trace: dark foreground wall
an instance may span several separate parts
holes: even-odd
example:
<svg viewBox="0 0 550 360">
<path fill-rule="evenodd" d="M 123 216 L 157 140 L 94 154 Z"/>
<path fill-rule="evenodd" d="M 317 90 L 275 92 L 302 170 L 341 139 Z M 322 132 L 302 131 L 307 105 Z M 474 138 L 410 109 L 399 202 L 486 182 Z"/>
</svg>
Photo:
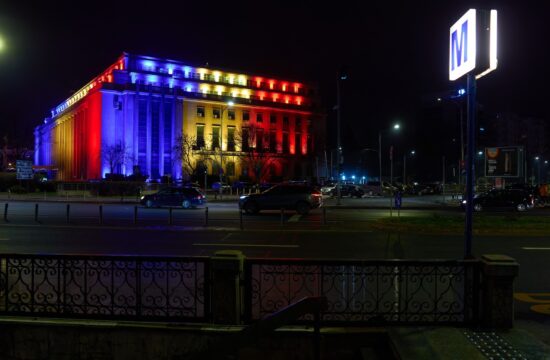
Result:
<svg viewBox="0 0 550 360">
<path fill-rule="evenodd" d="M 127 322 L 54 320 L 14 318 L 2 318 L 0 324 L 0 359 L 68 359 L 72 360 L 87 359 L 101 360 L 108 359 L 130 359 L 134 360 L 169 359 L 297 359 L 314 359 L 314 343 L 311 329 L 300 327 L 275 332 L 272 336 L 258 339 L 244 339 L 237 333 L 243 328 L 236 326 L 226 326 L 158 324 Z M 333 328 L 323 331 L 321 343 L 321 359 L 344 359 L 361 358 L 361 354 L 369 354 L 369 358 L 390 359 L 394 358 L 387 333 L 381 329 L 370 328 L 365 330 L 357 329 Z"/>
</svg>

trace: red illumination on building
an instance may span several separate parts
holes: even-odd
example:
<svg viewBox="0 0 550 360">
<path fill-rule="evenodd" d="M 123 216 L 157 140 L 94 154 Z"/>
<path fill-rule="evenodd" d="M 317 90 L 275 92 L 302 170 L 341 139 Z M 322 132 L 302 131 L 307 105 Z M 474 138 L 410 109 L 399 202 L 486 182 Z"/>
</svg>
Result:
<svg viewBox="0 0 550 360">
<path fill-rule="evenodd" d="M 258 95 L 260 99 L 260 100 L 264 100 L 264 99 L 266 95 L 267 94 L 263 91 L 260 91 L 258 94 Z"/>
<path fill-rule="evenodd" d="M 281 86 L 282 91 L 285 92 L 287 91 L 287 88 L 288 84 L 287 83 L 283 83 Z"/>
<path fill-rule="evenodd" d="M 272 91 L 274 88 L 275 81 L 274 80 L 270 80 L 269 83 L 269 87 Z"/>
<path fill-rule="evenodd" d="M 279 94 L 275 93 L 273 93 L 272 96 L 273 102 L 277 102 L 278 98 L 279 98 Z"/>
<path fill-rule="evenodd" d="M 298 93 L 300 88 L 300 84 L 296 84 L 298 83 L 294 84 L 294 92 L 297 93 Z"/>
<path fill-rule="evenodd" d="M 290 97 L 289 96 L 285 96 L 285 103 L 288 104 L 289 104 L 290 100 Z"/>
<path fill-rule="evenodd" d="M 301 105 L 303 100 L 301 96 L 300 98 L 299 96 L 295 98 L 296 103 L 297 105 Z"/>
<path fill-rule="evenodd" d="M 256 77 L 255 79 L 256 85 L 258 88 L 262 86 L 261 85 L 263 79 L 260 77 Z"/>
</svg>

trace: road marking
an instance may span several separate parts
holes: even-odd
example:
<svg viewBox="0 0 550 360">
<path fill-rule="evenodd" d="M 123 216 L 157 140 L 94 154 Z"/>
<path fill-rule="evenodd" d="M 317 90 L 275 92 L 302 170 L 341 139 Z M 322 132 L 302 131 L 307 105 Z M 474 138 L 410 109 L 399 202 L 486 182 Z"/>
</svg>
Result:
<svg viewBox="0 0 550 360">
<path fill-rule="evenodd" d="M 299 248 L 299 245 L 291 245 L 269 244 L 239 244 L 217 243 L 194 243 L 193 246 L 205 246 L 226 247 L 256 247 L 277 248 Z"/>
<path fill-rule="evenodd" d="M 543 314 L 550 315 L 550 293 L 514 293 L 514 297 L 516 300 L 528 303 L 535 304 L 530 307 L 530 310 L 534 312 Z"/>
<path fill-rule="evenodd" d="M 550 247 L 522 247 L 523 250 L 550 250 Z"/>
<path fill-rule="evenodd" d="M 227 235 L 223 237 L 220 241 L 223 242 L 227 240 L 232 234 L 233 233 L 228 233 Z"/>
<path fill-rule="evenodd" d="M 292 216 L 291 217 L 288 221 L 289 222 L 298 222 L 300 220 L 301 216 L 300 214 L 296 214 Z"/>
</svg>

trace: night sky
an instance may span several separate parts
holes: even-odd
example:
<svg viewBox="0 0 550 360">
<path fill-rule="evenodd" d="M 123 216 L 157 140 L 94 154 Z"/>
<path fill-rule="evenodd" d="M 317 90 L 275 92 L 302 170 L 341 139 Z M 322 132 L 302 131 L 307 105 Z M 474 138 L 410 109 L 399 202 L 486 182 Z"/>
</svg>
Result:
<svg viewBox="0 0 550 360">
<path fill-rule="evenodd" d="M 407 2 L 383 1 L 332 1 L 325 5 L 320 1 L 282 1 L 226 2 L 222 4 L 206 1 L 131 1 L 87 2 L 37 1 L 32 6 L 27 2 L 1 0 L 0 5 L 0 35 L 7 44 L 0 56 L 0 136 L 7 134 L 11 142 L 32 146 L 32 130 L 57 105 L 112 63 L 123 51 L 179 60 L 197 65 L 225 68 L 317 83 L 322 93 L 323 109 L 329 115 L 328 147 L 335 142 L 333 127 L 335 117 L 332 108 L 336 101 L 336 73 L 343 65 L 349 71 L 342 95 L 343 111 L 344 145 L 345 149 L 376 147 L 378 130 L 389 127 L 394 120 L 401 120 L 406 140 L 411 146 L 421 137 L 423 122 L 421 110 L 427 97 L 453 89 L 459 85 L 448 81 L 448 28 L 470 7 L 499 9 L 499 69 L 478 82 L 478 100 L 488 112 L 512 111 L 525 116 L 549 118 L 548 102 L 550 73 L 549 18 L 550 3 L 521 1 L 462 2 L 438 1 Z"/>
</svg>

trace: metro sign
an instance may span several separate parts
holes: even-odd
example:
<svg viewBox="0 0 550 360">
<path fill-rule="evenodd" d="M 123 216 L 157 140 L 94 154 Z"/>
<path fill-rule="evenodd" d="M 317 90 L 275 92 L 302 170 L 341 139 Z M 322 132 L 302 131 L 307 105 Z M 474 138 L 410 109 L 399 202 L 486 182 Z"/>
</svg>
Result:
<svg viewBox="0 0 550 360">
<path fill-rule="evenodd" d="M 497 10 L 492 10 L 489 12 L 481 10 L 470 9 L 450 28 L 449 49 L 449 79 L 453 81 L 474 70 L 477 72 L 476 78 L 479 78 L 497 68 Z"/>
</svg>

